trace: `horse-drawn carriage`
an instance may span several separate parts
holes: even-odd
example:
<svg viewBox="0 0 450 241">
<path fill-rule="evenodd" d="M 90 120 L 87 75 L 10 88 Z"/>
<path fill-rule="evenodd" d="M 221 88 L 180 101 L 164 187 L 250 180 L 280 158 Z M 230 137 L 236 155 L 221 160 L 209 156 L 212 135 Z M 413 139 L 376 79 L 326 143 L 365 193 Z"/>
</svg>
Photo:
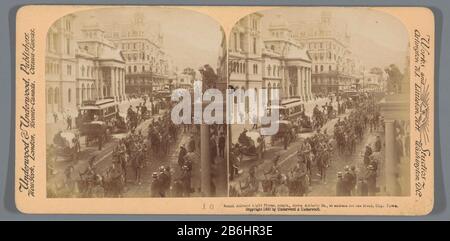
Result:
<svg viewBox="0 0 450 241">
<path fill-rule="evenodd" d="M 279 127 L 278 128 L 278 132 L 274 135 L 271 136 L 271 140 L 272 146 L 275 142 L 279 140 L 285 140 L 285 138 L 288 138 L 289 143 L 290 143 L 296 139 L 297 134 L 297 130 L 296 126 L 293 125 L 291 121 L 287 120 L 278 120 L 276 122 Z"/>
<path fill-rule="evenodd" d="M 119 109 L 118 105 L 113 98 L 105 98 L 105 99 L 93 101 L 84 101 L 82 106 L 80 108 L 81 119 L 80 130 L 80 135 L 86 137 L 86 145 L 88 146 L 89 143 L 94 140 L 99 140 L 106 141 L 111 133 L 123 132 L 127 132 L 127 126 L 123 117 L 119 113 Z"/>
<path fill-rule="evenodd" d="M 239 152 L 242 156 L 243 161 L 248 160 L 252 160 L 259 159 L 258 154 L 262 154 L 264 147 L 264 140 L 260 133 L 257 131 L 250 131 L 244 130 L 239 136 L 237 145 Z"/>
<path fill-rule="evenodd" d="M 79 135 L 76 133 L 72 131 L 60 131 L 53 137 L 53 142 L 56 148 L 55 149 L 56 155 L 59 156 L 64 157 L 63 161 L 73 161 L 77 160 L 78 155 L 81 149 L 80 146 Z"/>
</svg>

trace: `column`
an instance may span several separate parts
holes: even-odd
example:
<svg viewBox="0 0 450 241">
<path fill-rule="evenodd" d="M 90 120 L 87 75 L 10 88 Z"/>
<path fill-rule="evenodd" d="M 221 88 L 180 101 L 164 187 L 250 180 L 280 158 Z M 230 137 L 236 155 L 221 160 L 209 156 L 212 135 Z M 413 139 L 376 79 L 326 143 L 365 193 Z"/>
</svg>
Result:
<svg viewBox="0 0 450 241">
<path fill-rule="evenodd" d="M 209 125 L 203 124 L 201 124 L 200 131 L 201 159 L 201 171 L 200 169 L 201 177 L 201 190 L 202 196 L 210 196 L 211 194 L 211 164 L 212 160 L 210 160 L 210 147 L 209 149 L 210 140 L 209 142 L 210 134 Z"/>
<path fill-rule="evenodd" d="M 125 90 L 126 86 L 125 81 L 125 69 L 122 69 L 121 73 L 122 79 L 122 94 L 124 101 L 126 98 L 126 94 Z"/>
<path fill-rule="evenodd" d="M 385 120 L 385 159 L 384 163 L 385 169 L 385 186 L 387 194 L 391 196 L 398 195 L 396 185 L 396 165 L 397 159 L 396 161 L 395 144 L 395 135 L 394 120 Z"/>
<path fill-rule="evenodd" d="M 98 87 L 99 91 L 98 95 L 99 99 L 103 99 L 104 97 L 103 89 L 104 85 L 103 70 L 100 66 L 99 68 L 99 83 Z"/>
<path fill-rule="evenodd" d="M 308 91 L 306 90 L 308 90 L 307 86 L 308 88 L 307 79 L 307 71 L 308 71 L 307 67 L 304 67 L 303 76 L 304 77 L 303 80 L 303 84 L 302 88 L 304 93 L 304 97 L 305 101 L 308 101 Z"/>
<path fill-rule="evenodd" d="M 110 70 L 110 92 L 109 96 L 114 98 L 115 99 L 114 91 L 115 87 L 115 83 L 114 78 L 115 78 L 114 73 L 115 72 L 114 67 L 111 67 Z"/>
<path fill-rule="evenodd" d="M 311 89 L 312 91 L 311 80 L 311 68 L 308 68 L 307 74 L 308 90 L 309 96 L 309 100 L 313 99 L 312 98 L 312 93 Z"/>
<path fill-rule="evenodd" d="M 299 96 L 302 100 L 303 98 L 303 97 L 301 93 L 302 83 L 302 67 L 298 66 L 297 69 L 297 89 L 294 94 L 294 96 Z"/>
</svg>

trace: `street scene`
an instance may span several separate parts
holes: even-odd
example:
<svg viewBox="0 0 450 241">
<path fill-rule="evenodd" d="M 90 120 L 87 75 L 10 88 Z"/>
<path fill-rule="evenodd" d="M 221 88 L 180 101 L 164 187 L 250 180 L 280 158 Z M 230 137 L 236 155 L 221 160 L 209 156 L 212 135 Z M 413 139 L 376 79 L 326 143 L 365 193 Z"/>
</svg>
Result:
<svg viewBox="0 0 450 241">
<path fill-rule="evenodd" d="M 410 191 L 409 171 L 410 159 L 409 86 L 408 37 L 400 22 L 382 13 L 366 9 L 328 9 L 280 8 L 253 13 L 243 18 L 232 28 L 229 41 L 229 84 L 233 89 L 250 90 L 269 90 L 268 103 L 265 111 L 270 114 L 277 110 L 279 114 L 278 131 L 275 135 L 265 136 L 261 133 L 262 125 L 253 121 L 257 119 L 248 115 L 252 107 L 247 103 L 239 115 L 247 120 L 246 124 L 232 125 L 230 132 L 229 183 L 229 195 L 237 197 L 282 196 L 408 196 Z M 271 104 L 270 90 L 278 90 L 280 98 L 278 105 Z"/>
<path fill-rule="evenodd" d="M 224 196 L 228 194 L 227 165 L 228 153 L 226 149 L 227 131 L 226 125 L 174 124 L 171 119 L 171 110 L 177 103 L 171 99 L 172 91 L 180 88 L 192 92 L 194 81 L 212 84 L 219 89 L 226 87 L 226 49 L 223 31 L 215 21 L 204 15 L 186 10 L 154 7 L 122 7 L 85 11 L 64 16 L 53 24 L 47 33 L 46 66 L 46 88 L 47 198 L 68 198 L 183 197 Z"/>
</svg>

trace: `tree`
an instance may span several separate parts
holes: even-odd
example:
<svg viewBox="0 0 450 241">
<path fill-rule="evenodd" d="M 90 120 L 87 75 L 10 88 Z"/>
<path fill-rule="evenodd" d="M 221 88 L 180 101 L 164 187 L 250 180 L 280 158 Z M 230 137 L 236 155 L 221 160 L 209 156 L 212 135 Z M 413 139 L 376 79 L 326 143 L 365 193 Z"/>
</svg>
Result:
<svg viewBox="0 0 450 241">
<path fill-rule="evenodd" d="M 203 88 L 205 89 L 208 88 L 215 88 L 216 86 L 216 82 L 218 78 L 218 77 L 214 70 L 210 65 L 207 64 L 200 68 L 199 71 L 202 75 Z"/>
<path fill-rule="evenodd" d="M 388 76 L 387 81 L 387 88 L 388 92 L 401 93 L 401 82 L 403 78 L 403 74 L 401 73 L 399 69 L 395 64 L 391 64 L 390 66 L 385 68 L 385 72 L 386 72 Z"/>
</svg>

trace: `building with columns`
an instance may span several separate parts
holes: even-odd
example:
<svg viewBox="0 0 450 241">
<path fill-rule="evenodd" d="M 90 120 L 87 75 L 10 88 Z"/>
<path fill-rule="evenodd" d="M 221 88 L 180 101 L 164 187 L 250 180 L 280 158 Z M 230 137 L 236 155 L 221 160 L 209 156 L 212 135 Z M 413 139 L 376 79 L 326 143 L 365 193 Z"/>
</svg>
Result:
<svg viewBox="0 0 450 241">
<path fill-rule="evenodd" d="M 104 37 L 104 30 L 95 18 L 93 16 L 81 29 L 82 38 L 78 42 L 78 47 L 76 55 L 77 63 L 77 104 L 81 105 L 83 101 L 88 100 L 102 99 L 108 97 L 112 97 L 117 101 L 125 100 L 125 61 L 119 49 L 116 48 L 113 43 L 108 40 Z"/>
<path fill-rule="evenodd" d="M 294 41 L 292 33 L 287 23 L 280 16 L 268 26 L 269 36 L 262 38 L 261 22 L 262 14 L 254 13 L 240 20 L 233 29 L 231 34 L 229 48 L 229 75 L 230 85 L 236 88 L 247 89 L 253 88 L 256 90 L 264 88 L 271 89 L 275 88 L 280 89 L 280 97 L 283 99 L 298 98 L 304 101 L 311 100 L 312 96 L 311 91 L 311 59 L 306 50 Z"/>
<path fill-rule="evenodd" d="M 163 43 L 164 39 L 158 24 L 145 21 L 144 15 L 138 12 L 133 15 L 132 20 L 128 23 L 116 23 L 105 26 L 105 37 L 113 43 L 115 47 L 121 50 L 125 60 L 126 66 L 125 78 L 126 88 L 125 90 L 127 94 L 150 94 L 155 90 L 163 90 L 166 86 L 170 84 L 171 72 L 168 57 L 163 48 Z"/>
<path fill-rule="evenodd" d="M 45 68 L 46 92 L 46 113 L 55 113 L 62 112 L 68 109 L 76 109 L 77 101 L 75 97 L 75 93 L 77 88 L 76 75 L 77 62 L 75 57 L 76 43 L 74 39 L 74 31 L 73 27 L 74 15 L 66 15 L 54 23 L 49 29 L 47 34 L 46 43 Z"/>
<path fill-rule="evenodd" d="M 350 47 L 351 36 L 349 34 L 345 25 L 339 25 L 337 21 L 333 21 L 331 12 L 323 11 L 318 22 L 308 23 L 300 22 L 292 23 L 293 33 L 293 38 L 302 46 L 308 49 L 308 52 L 312 60 L 311 87 L 313 93 L 324 93 L 337 92 L 341 90 L 351 89 L 362 81 L 364 68 L 356 56 L 354 56 Z"/>
<path fill-rule="evenodd" d="M 50 28 L 47 34 L 45 73 L 46 85 L 46 112 L 49 114 L 66 112 L 76 115 L 78 107 L 82 105 L 83 101 L 101 99 L 107 97 L 112 97 L 117 101 L 121 101 L 125 99 L 125 62 L 119 49 L 115 48 L 114 44 L 104 38 L 104 32 L 101 25 L 96 21 L 95 17 L 91 17 L 80 29 L 81 33 L 79 39 L 75 40 L 74 27 L 75 15 L 67 15 L 55 22 Z"/>
</svg>

